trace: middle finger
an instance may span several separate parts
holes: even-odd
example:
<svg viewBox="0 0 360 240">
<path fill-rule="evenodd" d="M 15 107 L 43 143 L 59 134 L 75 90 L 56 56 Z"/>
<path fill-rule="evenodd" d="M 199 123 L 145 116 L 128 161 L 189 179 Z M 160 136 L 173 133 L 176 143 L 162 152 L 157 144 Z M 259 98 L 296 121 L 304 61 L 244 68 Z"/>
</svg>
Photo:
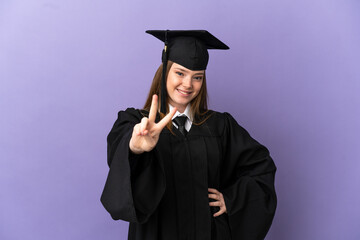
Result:
<svg viewBox="0 0 360 240">
<path fill-rule="evenodd" d="M 220 199 L 219 195 L 215 194 L 208 194 L 208 197 L 212 199 L 219 200 L 220 200 Z"/>
<path fill-rule="evenodd" d="M 222 205 L 222 202 L 218 201 L 214 202 L 209 202 L 209 206 L 215 206 L 222 207 L 223 203 Z"/>
<path fill-rule="evenodd" d="M 171 120 L 175 113 L 176 113 L 177 109 L 175 106 L 162 120 L 161 118 L 161 121 L 157 123 L 157 125 L 159 129 L 160 130 L 161 130 L 166 126 L 169 121 L 171 121 Z"/>
</svg>

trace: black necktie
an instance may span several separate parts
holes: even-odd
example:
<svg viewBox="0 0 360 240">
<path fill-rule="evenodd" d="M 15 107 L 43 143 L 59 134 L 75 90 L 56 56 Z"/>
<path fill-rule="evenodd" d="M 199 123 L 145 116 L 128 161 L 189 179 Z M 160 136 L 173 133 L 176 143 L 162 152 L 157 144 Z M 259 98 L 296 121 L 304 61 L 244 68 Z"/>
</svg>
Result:
<svg viewBox="0 0 360 240">
<path fill-rule="evenodd" d="M 178 129 L 185 137 L 187 132 L 185 128 L 185 123 L 187 119 L 187 116 L 179 116 L 175 118 L 172 120 L 178 127 Z"/>
</svg>

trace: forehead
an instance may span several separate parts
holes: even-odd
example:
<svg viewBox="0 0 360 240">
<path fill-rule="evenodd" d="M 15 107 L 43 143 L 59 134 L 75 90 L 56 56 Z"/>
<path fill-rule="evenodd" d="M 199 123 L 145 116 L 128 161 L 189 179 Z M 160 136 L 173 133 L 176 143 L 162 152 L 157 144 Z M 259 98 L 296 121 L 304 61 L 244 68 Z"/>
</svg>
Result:
<svg viewBox="0 0 360 240">
<path fill-rule="evenodd" d="M 194 71 L 187 68 L 181 65 L 174 62 L 172 66 L 171 65 L 171 69 L 175 69 L 175 68 L 179 70 L 181 70 L 185 72 L 188 72 L 194 74 L 199 73 L 203 74 L 205 71 L 206 70 L 200 70 Z"/>
</svg>

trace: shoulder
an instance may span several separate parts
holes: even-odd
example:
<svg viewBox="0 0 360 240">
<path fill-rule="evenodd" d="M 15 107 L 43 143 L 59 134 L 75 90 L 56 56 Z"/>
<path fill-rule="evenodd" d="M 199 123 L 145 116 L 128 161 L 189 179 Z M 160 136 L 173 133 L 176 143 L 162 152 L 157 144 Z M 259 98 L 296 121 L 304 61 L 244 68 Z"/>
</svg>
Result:
<svg viewBox="0 0 360 240">
<path fill-rule="evenodd" d="M 116 121 L 114 123 L 108 136 L 108 139 L 112 137 L 113 135 L 117 136 L 119 132 L 127 131 L 128 129 L 132 129 L 132 127 L 138 123 L 139 123 L 146 113 L 145 111 L 138 109 L 132 108 L 128 108 L 125 110 L 120 110 L 117 117 Z"/>
<path fill-rule="evenodd" d="M 122 121 L 120 122 L 126 121 L 135 122 L 139 122 L 143 117 L 147 117 L 148 116 L 148 112 L 144 110 L 138 109 L 131 107 L 124 110 L 120 110 L 118 113 L 118 117 L 117 121 Z"/>
<path fill-rule="evenodd" d="M 206 114 L 206 116 L 209 116 L 207 121 L 209 121 L 213 123 L 224 125 L 228 122 L 233 122 L 237 123 L 236 121 L 230 113 L 226 112 L 220 112 L 212 110 L 208 110 L 208 111 Z"/>
<path fill-rule="evenodd" d="M 226 112 L 221 112 L 210 110 L 209 110 L 207 114 L 209 114 L 209 118 L 205 121 L 208 125 L 208 126 L 216 128 L 219 135 L 223 135 L 231 132 L 235 132 L 240 133 L 245 135 L 249 135 L 249 134 L 245 128 L 238 124 L 236 120 L 230 113 Z"/>
</svg>

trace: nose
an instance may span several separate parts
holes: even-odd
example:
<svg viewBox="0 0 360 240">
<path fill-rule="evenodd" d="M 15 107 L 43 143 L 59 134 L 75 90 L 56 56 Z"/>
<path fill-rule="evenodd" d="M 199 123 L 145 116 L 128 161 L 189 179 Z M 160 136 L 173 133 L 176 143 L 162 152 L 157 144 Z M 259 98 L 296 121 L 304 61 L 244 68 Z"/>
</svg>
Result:
<svg viewBox="0 0 360 240">
<path fill-rule="evenodd" d="M 182 83 L 183 87 L 188 88 L 186 89 L 190 89 L 192 86 L 192 82 L 191 77 L 185 77 L 184 79 L 183 77 L 183 82 Z"/>
</svg>

